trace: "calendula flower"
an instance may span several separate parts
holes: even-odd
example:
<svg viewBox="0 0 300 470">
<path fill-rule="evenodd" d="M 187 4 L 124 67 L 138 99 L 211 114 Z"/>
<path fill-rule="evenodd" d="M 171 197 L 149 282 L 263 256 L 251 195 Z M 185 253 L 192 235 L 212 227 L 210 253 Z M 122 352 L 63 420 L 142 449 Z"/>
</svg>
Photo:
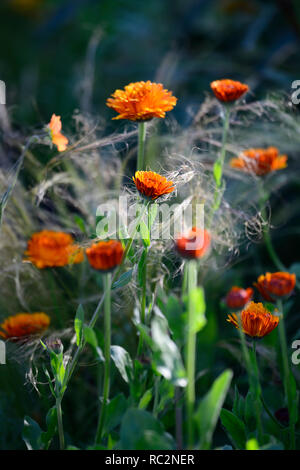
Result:
<svg viewBox="0 0 300 470">
<path fill-rule="evenodd" d="M 118 89 L 113 93 L 111 98 L 108 98 L 106 103 L 108 107 L 112 108 L 119 114 L 112 119 L 127 119 L 133 121 L 146 121 L 156 117 L 157 118 L 164 118 L 166 112 L 172 110 L 176 104 L 177 100 L 170 91 L 164 89 L 162 84 L 156 83 L 140 81 L 140 82 L 131 83 L 122 90 Z"/>
<path fill-rule="evenodd" d="M 190 231 L 177 237 L 175 241 L 175 245 L 176 249 L 180 255 L 184 258 L 189 259 L 197 259 L 202 257 L 207 254 L 210 247 L 211 237 L 208 231 L 194 227 Z"/>
<path fill-rule="evenodd" d="M 6 318 L 4 322 L 0 326 L 0 337 L 3 337 L 5 339 L 17 339 L 26 338 L 30 336 L 40 334 L 48 328 L 50 323 L 50 317 L 42 312 L 30 314 L 31 313 L 20 313 L 10 317 Z"/>
<path fill-rule="evenodd" d="M 231 309 L 238 310 L 240 310 L 245 307 L 245 306 L 252 298 L 253 294 L 253 290 L 252 288 L 248 288 L 244 289 L 236 286 L 233 286 L 227 294 L 226 297 L 225 301 L 227 306 Z"/>
<path fill-rule="evenodd" d="M 238 158 L 233 158 L 230 162 L 230 166 L 236 169 L 249 173 L 255 174 L 259 176 L 265 175 L 271 172 L 286 168 L 287 164 L 287 155 L 279 155 L 279 150 L 275 147 L 270 147 L 265 149 L 259 148 L 255 149 L 251 149 L 243 151 Z"/>
<path fill-rule="evenodd" d="M 210 84 L 211 88 L 215 95 L 218 100 L 222 102 L 230 102 L 235 101 L 245 94 L 249 89 L 248 85 L 244 84 L 240 82 L 229 79 L 218 80 L 214 81 Z"/>
<path fill-rule="evenodd" d="M 259 276 L 255 285 L 265 300 L 272 302 L 281 297 L 285 297 L 292 293 L 294 289 L 296 282 L 296 275 L 285 272 L 280 272 L 270 273 L 268 272 L 264 275 Z"/>
<path fill-rule="evenodd" d="M 90 247 L 86 249 L 86 254 L 89 262 L 91 266 L 95 269 L 102 271 L 109 271 L 113 269 L 117 266 L 121 264 L 122 259 L 124 252 L 121 242 L 117 240 L 111 240 L 107 241 L 102 241 L 95 243 Z"/>
<path fill-rule="evenodd" d="M 35 233 L 28 242 L 28 246 L 25 254 L 28 260 L 34 264 L 39 269 L 50 267 L 57 267 L 82 262 L 84 258 L 82 249 L 74 243 L 73 237 L 68 233 L 45 230 L 40 232 Z"/>
<path fill-rule="evenodd" d="M 261 338 L 267 335 L 276 328 L 279 322 L 279 316 L 273 315 L 264 307 L 262 303 L 251 302 L 246 309 L 242 311 L 241 316 L 241 324 L 243 332 L 250 337 L 257 338 Z M 239 330 L 239 323 L 238 319 L 237 314 L 233 313 L 228 316 L 227 321 L 231 323 Z"/>
<path fill-rule="evenodd" d="M 50 133 L 53 144 L 55 144 L 56 145 L 59 152 L 66 150 L 68 142 L 68 139 L 61 132 L 62 126 L 61 121 L 61 117 L 54 114 L 53 114 L 49 123 L 48 126 L 50 130 Z"/>
<path fill-rule="evenodd" d="M 134 175 L 133 180 L 137 189 L 141 195 L 149 199 L 154 200 L 166 194 L 170 193 L 174 191 L 174 183 L 157 173 L 150 171 L 137 171 Z"/>
</svg>

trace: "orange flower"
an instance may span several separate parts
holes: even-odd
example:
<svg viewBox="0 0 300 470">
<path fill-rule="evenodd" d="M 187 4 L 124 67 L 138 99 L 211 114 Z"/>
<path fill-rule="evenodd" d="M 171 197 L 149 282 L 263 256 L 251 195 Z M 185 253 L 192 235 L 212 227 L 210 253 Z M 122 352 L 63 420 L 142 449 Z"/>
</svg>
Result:
<svg viewBox="0 0 300 470">
<path fill-rule="evenodd" d="M 215 95 L 217 99 L 223 102 L 230 102 L 235 101 L 245 94 L 249 89 L 248 85 L 242 83 L 238 81 L 234 81 L 230 79 L 223 79 L 214 81 L 210 84 L 211 88 Z"/>
<path fill-rule="evenodd" d="M 56 145 L 59 152 L 66 150 L 68 142 L 68 140 L 61 132 L 62 126 L 61 121 L 61 117 L 54 114 L 53 114 L 51 118 L 51 120 L 48 126 L 50 130 L 50 133 L 53 144 L 55 144 Z"/>
<path fill-rule="evenodd" d="M 31 313 L 20 313 L 10 317 L 6 318 L 4 322 L 0 326 L 0 335 L 5 339 L 16 339 L 25 338 L 32 335 L 36 335 L 41 333 L 47 329 L 50 323 L 50 317 L 42 312 L 30 314 Z"/>
<path fill-rule="evenodd" d="M 34 265 L 40 269 L 48 267 L 53 267 L 64 266 L 68 264 L 78 263 L 82 262 L 84 258 L 82 249 L 74 243 L 73 237 L 69 234 L 62 232 L 49 231 L 45 230 L 40 232 L 35 233 L 28 242 L 27 250 L 25 254 L 30 262 L 31 261 Z"/>
<path fill-rule="evenodd" d="M 166 112 L 172 110 L 176 104 L 177 100 L 170 91 L 164 89 L 162 84 L 141 81 L 141 82 L 130 83 L 129 85 L 125 86 L 124 90 L 117 89 L 112 95 L 112 98 L 108 98 L 106 103 L 108 107 L 113 108 L 119 115 L 112 119 L 127 119 L 133 121 L 146 121 L 155 117 L 158 118 L 164 118 Z"/>
<path fill-rule="evenodd" d="M 107 241 L 102 241 L 95 243 L 90 247 L 86 249 L 86 253 L 89 262 L 91 266 L 95 269 L 103 271 L 107 271 L 111 270 L 117 266 L 121 264 L 122 259 L 124 251 L 121 242 L 117 240 L 111 240 Z"/>
<path fill-rule="evenodd" d="M 144 197 L 154 200 L 166 194 L 173 192 L 174 190 L 173 182 L 168 180 L 164 177 L 155 172 L 149 171 L 137 171 L 133 180 L 135 184 L 137 189 Z"/>
<path fill-rule="evenodd" d="M 276 300 L 277 298 L 289 295 L 293 290 L 295 286 L 296 282 L 296 275 L 285 272 L 280 272 L 270 273 L 268 272 L 264 275 L 259 276 L 258 280 L 254 284 L 257 288 L 265 300 L 272 302 Z"/>
<path fill-rule="evenodd" d="M 233 158 L 230 162 L 230 166 L 236 169 L 261 176 L 270 173 L 270 172 L 286 168 L 287 164 L 287 155 L 279 155 L 279 150 L 275 147 L 270 147 L 266 149 L 261 149 L 261 148 L 245 150 L 238 158 Z"/>
<path fill-rule="evenodd" d="M 186 234 L 183 234 L 176 239 L 176 248 L 178 252 L 183 258 L 190 259 L 195 259 L 203 257 L 207 253 L 210 246 L 211 240 L 211 235 L 205 230 L 194 227 Z"/>
<path fill-rule="evenodd" d="M 253 289 L 251 288 L 244 289 L 236 286 L 233 286 L 229 292 L 228 292 L 225 300 L 227 305 L 230 309 L 241 310 L 251 299 L 253 295 Z"/>
<path fill-rule="evenodd" d="M 262 303 L 251 302 L 247 308 L 241 312 L 241 325 L 244 333 L 251 337 L 256 337 L 260 338 L 267 335 L 276 328 L 279 322 L 279 317 L 271 314 L 263 305 Z M 238 319 L 237 314 L 233 313 L 228 316 L 227 321 L 231 323 L 239 330 L 239 323 Z"/>
</svg>

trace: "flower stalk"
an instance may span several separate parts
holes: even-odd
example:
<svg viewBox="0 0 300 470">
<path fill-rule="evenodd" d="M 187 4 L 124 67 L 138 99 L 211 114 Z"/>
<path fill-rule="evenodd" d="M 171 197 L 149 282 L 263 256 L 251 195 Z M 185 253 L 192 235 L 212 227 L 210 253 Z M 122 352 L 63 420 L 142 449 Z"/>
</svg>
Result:
<svg viewBox="0 0 300 470">
<path fill-rule="evenodd" d="M 284 387 L 285 395 L 289 413 L 289 429 L 290 435 L 291 449 L 295 449 L 295 426 L 293 416 L 293 410 L 294 406 L 292 393 L 291 380 L 291 372 L 288 361 L 288 353 L 286 337 L 284 317 L 283 306 L 282 300 L 278 298 L 277 303 L 277 308 L 281 314 L 281 318 L 278 327 L 279 340 L 280 344 L 282 358 L 283 374 Z"/>
<path fill-rule="evenodd" d="M 137 171 L 141 171 L 145 169 L 144 167 L 145 165 L 144 159 L 145 155 L 145 151 L 146 131 L 146 122 L 142 121 L 138 123 L 138 145 L 137 166 Z"/>
<path fill-rule="evenodd" d="M 101 442 L 103 432 L 103 428 L 105 417 L 106 408 L 109 397 L 110 385 L 110 359 L 111 337 L 111 273 L 106 273 L 104 276 L 104 288 L 105 292 L 104 307 L 104 354 L 105 361 L 104 366 L 104 372 L 103 395 L 102 404 L 100 413 L 96 435 L 95 443 L 97 444 Z"/>
<path fill-rule="evenodd" d="M 188 447 L 191 449 L 194 443 L 194 426 L 193 422 L 194 416 L 195 394 L 195 376 L 196 354 L 196 335 L 194 321 L 194 312 L 190 294 L 192 290 L 197 287 L 197 265 L 195 260 L 190 260 L 185 263 L 185 269 L 187 273 L 188 308 L 188 317 L 186 349 L 186 361 L 187 379 L 186 398 L 187 420 L 187 433 Z"/>
</svg>

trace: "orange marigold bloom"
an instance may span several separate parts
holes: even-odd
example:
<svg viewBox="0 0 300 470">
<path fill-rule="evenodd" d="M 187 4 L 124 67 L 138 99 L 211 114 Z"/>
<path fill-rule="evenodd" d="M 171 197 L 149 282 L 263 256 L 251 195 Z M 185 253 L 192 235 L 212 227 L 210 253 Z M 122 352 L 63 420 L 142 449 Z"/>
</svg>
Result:
<svg viewBox="0 0 300 470">
<path fill-rule="evenodd" d="M 68 264 L 78 263 L 82 262 L 84 258 L 82 249 L 74 243 L 73 237 L 69 234 L 62 232 L 58 232 L 45 230 L 40 232 L 35 233 L 28 242 L 28 246 L 25 254 L 28 260 L 32 262 L 36 267 L 40 269 L 48 267 L 55 267 L 64 266 Z"/>
<path fill-rule="evenodd" d="M 55 144 L 56 145 L 59 152 L 66 150 L 68 142 L 68 139 L 61 132 L 62 126 L 61 121 L 61 117 L 54 114 L 53 114 L 49 123 L 48 126 L 50 130 L 50 133 L 53 144 Z"/>
<path fill-rule="evenodd" d="M 108 107 L 113 108 L 119 115 L 112 119 L 127 119 L 133 121 L 146 121 L 155 117 L 158 118 L 164 118 L 166 112 L 172 110 L 176 104 L 177 98 L 173 96 L 171 92 L 163 88 L 163 84 L 141 81 L 139 82 L 131 83 L 122 90 L 118 89 L 112 94 L 112 98 L 108 98 L 106 103 Z"/>
<path fill-rule="evenodd" d="M 255 285 L 265 300 L 272 302 L 276 300 L 277 298 L 289 295 L 294 289 L 296 282 L 296 275 L 285 272 L 280 272 L 270 273 L 268 272 L 264 275 L 259 276 Z"/>
<path fill-rule="evenodd" d="M 166 194 L 170 193 L 174 191 L 174 183 L 168 180 L 163 176 L 151 171 L 137 171 L 133 179 L 137 189 L 144 197 L 154 200 Z"/>
<path fill-rule="evenodd" d="M 236 286 L 233 286 L 227 294 L 225 301 L 227 305 L 230 309 L 241 310 L 252 298 L 253 294 L 253 290 L 252 288 L 248 288 L 244 289 Z"/>
<path fill-rule="evenodd" d="M 279 150 L 275 147 L 270 147 L 266 149 L 261 149 L 261 148 L 245 150 L 238 158 L 233 158 L 230 162 L 230 166 L 236 169 L 261 176 L 270 173 L 270 172 L 286 168 L 287 164 L 287 155 L 279 155 Z"/>
<path fill-rule="evenodd" d="M 262 303 L 251 302 L 246 309 L 242 311 L 240 319 L 243 332 L 247 335 L 251 337 L 255 337 L 259 338 L 263 337 L 267 335 L 276 328 L 279 322 L 279 317 L 271 314 L 263 305 Z M 237 314 L 233 313 L 228 316 L 227 321 L 231 323 L 239 330 L 239 323 Z"/>
<path fill-rule="evenodd" d="M 240 82 L 229 79 L 223 79 L 214 81 L 210 84 L 211 88 L 215 95 L 217 99 L 223 102 L 230 102 L 235 101 L 245 94 L 249 89 L 248 85 L 244 84 Z"/>
<path fill-rule="evenodd" d="M 0 337 L 3 337 L 5 339 L 16 339 L 25 338 L 32 335 L 36 335 L 41 333 L 47 329 L 50 323 L 50 317 L 42 312 L 30 314 L 31 313 L 20 313 L 10 317 L 6 318 L 4 322 L 0 326 Z"/>
<path fill-rule="evenodd" d="M 103 271 L 107 271 L 111 270 L 117 266 L 121 264 L 122 259 L 124 251 L 121 242 L 117 240 L 111 240 L 107 241 L 102 241 L 95 243 L 90 247 L 86 249 L 86 253 L 89 262 L 91 266 L 95 269 Z"/>
<path fill-rule="evenodd" d="M 175 240 L 177 252 L 184 258 L 189 259 L 195 259 L 203 257 L 209 251 L 211 241 L 211 237 L 209 233 L 205 230 L 194 227 L 186 234 L 182 234 Z"/>
</svg>

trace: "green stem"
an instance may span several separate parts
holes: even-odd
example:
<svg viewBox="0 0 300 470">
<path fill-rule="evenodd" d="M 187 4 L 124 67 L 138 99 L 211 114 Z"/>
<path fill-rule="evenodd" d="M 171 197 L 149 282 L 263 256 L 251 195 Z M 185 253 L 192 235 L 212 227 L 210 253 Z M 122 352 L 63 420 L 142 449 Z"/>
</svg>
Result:
<svg viewBox="0 0 300 470">
<path fill-rule="evenodd" d="M 241 313 L 239 311 L 237 314 L 239 328 L 238 329 L 240 337 L 242 347 L 242 351 L 244 356 L 245 364 L 248 376 L 250 390 L 254 400 L 255 404 L 256 419 L 257 423 L 258 437 L 260 443 L 262 443 L 263 430 L 262 426 L 261 417 L 261 409 L 260 405 L 261 391 L 259 380 L 259 376 L 256 355 L 256 343 L 253 339 L 253 358 L 254 360 L 252 364 L 249 352 L 247 346 L 245 334 L 242 327 Z"/>
<path fill-rule="evenodd" d="M 254 338 L 253 343 L 253 347 L 254 365 L 253 369 L 255 381 L 255 389 L 253 386 L 253 391 L 255 403 L 255 407 L 257 423 L 258 437 L 259 443 L 262 444 L 263 442 L 263 430 L 261 418 L 261 390 L 259 378 L 259 373 L 257 361 L 256 348 L 256 342 Z"/>
<path fill-rule="evenodd" d="M 226 146 L 229 128 L 230 122 L 230 106 L 226 105 L 225 104 L 224 109 L 223 133 L 222 136 L 222 145 L 221 149 L 220 154 L 214 165 L 213 169 L 213 173 L 215 182 L 215 188 L 213 200 L 213 205 L 209 217 L 208 224 L 208 228 L 210 228 L 215 212 L 217 211 L 221 203 L 222 199 L 222 186 L 223 178 L 222 180 L 223 173 L 223 169 L 225 161 L 226 153 Z"/>
<path fill-rule="evenodd" d="M 111 273 L 107 273 L 104 278 L 105 286 L 104 316 L 104 355 L 105 359 L 104 370 L 103 398 L 98 424 L 95 442 L 97 445 L 101 442 L 105 417 L 106 408 L 109 397 L 110 383 L 110 360 L 111 338 Z"/>
<path fill-rule="evenodd" d="M 146 123 L 143 121 L 138 123 L 138 147 L 137 166 L 137 170 L 140 171 L 145 169 L 144 167 L 145 163 L 144 160 L 145 150 L 146 130 Z"/>
<path fill-rule="evenodd" d="M 60 448 L 60 450 L 63 450 L 65 446 L 64 437 L 63 422 L 62 417 L 61 398 L 57 398 L 56 401 L 57 421 L 59 438 Z"/>
<path fill-rule="evenodd" d="M 124 250 L 123 258 L 121 263 L 115 272 L 111 282 L 112 286 L 118 277 L 121 271 L 126 258 L 129 251 L 132 245 L 134 237 L 137 232 L 140 222 L 144 214 L 146 207 L 139 215 L 132 234 L 128 240 Z M 67 388 L 67 386 L 72 376 L 77 364 L 80 355 L 86 344 L 86 339 L 78 347 L 70 364 L 67 369 L 62 387 L 62 398 Z M 100 299 L 91 319 L 88 325 L 89 328 L 94 328 L 99 316 L 101 309 L 103 303 L 105 298 L 105 292 Z"/>
<path fill-rule="evenodd" d="M 144 260 L 142 268 L 142 280 L 141 278 L 142 283 L 141 310 L 141 317 L 140 319 L 142 324 L 145 324 L 146 320 L 146 314 L 147 292 L 147 267 L 148 245 L 147 245 L 145 246 L 144 247 Z M 139 339 L 137 352 L 137 356 L 140 356 L 143 346 L 143 338 L 140 334 Z M 149 218 L 149 204 L 146 204 L 147 212 L 148 210 L 147 217 L 147 227 L 149 234 L 149 238 L 150 236 L 150 230 L 151 230 Z"/>
<path fill-rule="evenodd" d="M 281 351 L 283 368 L 284 386 L 285 396 L 288 407 L 289 415 L 289 425 L 290 433 L 291 449 L 295 449 L 295 425 L 292 418 L 293 412 L 293 398 L 291 395 L 291 388 L 290 377 L 291 373 L 288 360 L 288 351 L 286 337 L 285 326 L 284 321 L 283 306 L 282 301 L 278 298 L 277 303 L 278 310 L 282 314 L 278 326 L 278 331 Z"/>
<path fill-rule="evenodd" d="M 195 377 L 196 355 L 196 335 L 194 325 L 194 313 L 192 305 L 191 296 L 188 297 L 188 317 L 187 340 L 186 359 L 187 381 L 186 396 L 187 418 L 187 431 L 188 447 L 193 449 L 194 439 L 194 427 L 193 422 L 194 416 L 195 394 Z M 188 288 L 188 294 L 197 287 L 197 266 L 195 260 L 187 261 L 184 268 L 187 270 Z"/>
</svg>

